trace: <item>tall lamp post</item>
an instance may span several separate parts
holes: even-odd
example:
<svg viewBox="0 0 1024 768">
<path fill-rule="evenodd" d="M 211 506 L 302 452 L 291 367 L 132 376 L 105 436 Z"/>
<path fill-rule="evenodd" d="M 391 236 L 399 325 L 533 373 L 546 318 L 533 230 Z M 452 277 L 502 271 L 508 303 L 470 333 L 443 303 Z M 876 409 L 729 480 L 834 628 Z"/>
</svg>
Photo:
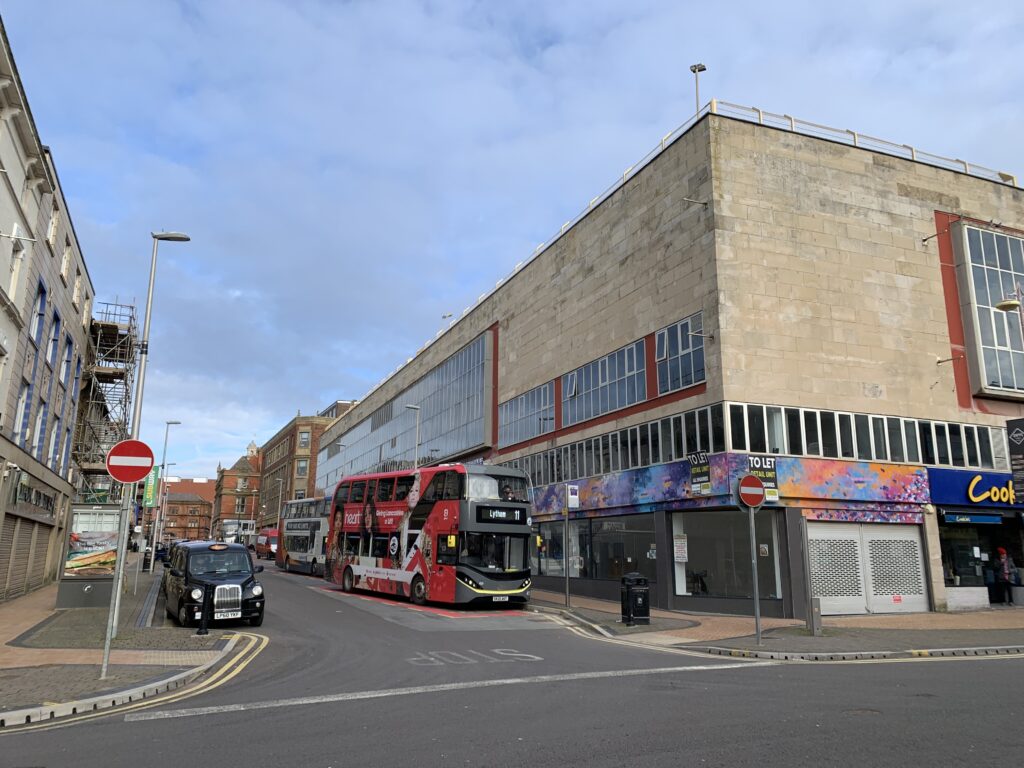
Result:
<svg viewBox="0 0 1024 768">
<path fill-rule="evenodd" d="M 690 66 L 690 71 L 694 74 L 695 80 L 695 100 L 696 104 L 695 109 L 695 114 L 700 113 L 699 81 L 699 73 L 706 71 L 706 66 L 701 63 L 697 63 Z"/>
<path fill-rule="evenodd" d="M 166 497 L 166 470 L 167 466 L 166 462 L 169 431 L 170 426 L 175 425 L 180 425 L 182 422 L 175 420 L 169 420 L 165 422 L 165 437 L 162 454 L 160 476 L 160 486 L 161 490 L 160 499 L 155 516 L 153 530 L 152 553 L 150 564 L 149 572 L 152 572 L 155 564 L 156 549 L 158 540 L 160 523 L 162 522 L 164 501 Z"/>
<path fill-rule="evenodd" d="M 416 419 L 414 458 L 414 470 L 418 469 L 418 455 L 420 447 L 420 415 L 421 409 L 419 405 L 406 404 L 404 408 L 415 411 Z"/>
<path fill-rule="evenodd" d="M 152 303 L 159 243 L 163 241 L 178 242 L 186 242 L 190 240 L 189 236 L 180 232 L 155 232 L 150 234 L 153 240 L 151 262 L 142 339 L 139 349 L 139 367 L 134 400 L 130 438 L 137 439 L 141 420 L 142 404 L 147 363 Z M 127 545 L 128 532 L 137 490 L 137 483 L 133 483 L 129 495 L 121 500 L 121 517 L 115 569 L 101 669 L 100 679 L 106 679 L 111 640 L 116 637 L 120 603 L 120 597 L 124 575 L 124 562 Z"/>
</svg>

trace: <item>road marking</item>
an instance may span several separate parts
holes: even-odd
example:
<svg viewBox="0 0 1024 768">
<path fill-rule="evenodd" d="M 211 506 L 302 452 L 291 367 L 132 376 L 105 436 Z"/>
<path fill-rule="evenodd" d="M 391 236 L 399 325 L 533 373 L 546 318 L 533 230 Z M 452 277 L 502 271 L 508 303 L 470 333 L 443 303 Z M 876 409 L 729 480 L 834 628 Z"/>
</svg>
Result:
<svg viewBox="0 0 1024 768">
<path fill-rule="evenodd" d="M 124 722 L 132 722 L 189 717 L 339 702 L 355 701 L 432 693 L 521 685 L 526 685 L 601 679 L 634 677 L 777 666 L 780 662 L 767 661 L 763 662 L 721 664 L 573 673 L 443 684 L 334 694 L 277 700 L 134 714 L 127 714 Z"/>
<path fill-rule="evenodd" d="M 10 726 L 0 731 L 0 735 L 70 727 L 99 718 L 166 705 L 190 698 L 218 687 L 232 679 L 254 659 L 269 643 L 269 638 L 259 634 L 237 631 L 236 635 L 249 641 L 247 646 L 236 654 L 211 676 L 195 685 L 153 698 L 146 698 L 130 703 L 95 711 L 89 710 L 55 722 L 44 721 L 22 726 Z"/>
<path fill-rule="evenodd" d="M 422 666 L 438 666 L 446 664 L 454 664 L 458 665 L 479 663 L 479 659 L 470 658 L 469 653 L 482 658 L 487 663 L 502 663 L 543 661 L 543 658 L 532 654 L 523 653 L 513 649 L 491 649 L 490 653 L 495 654 L 497 657 L 479 651 L 469 650 L 464 652 L 446 651 L 433 651 L 419 652 L 415 657 L 404 659 L 410 664 Z"/>
</svg>

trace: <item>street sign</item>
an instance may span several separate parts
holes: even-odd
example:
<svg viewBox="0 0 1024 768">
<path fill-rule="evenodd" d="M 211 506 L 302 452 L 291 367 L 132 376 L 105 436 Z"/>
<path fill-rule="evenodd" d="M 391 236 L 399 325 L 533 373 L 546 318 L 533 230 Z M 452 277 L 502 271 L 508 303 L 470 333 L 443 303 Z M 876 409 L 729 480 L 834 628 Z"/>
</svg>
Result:
<svg viewBox="0 0 1024 768">
<path fill-rule="evenodd" d="M 1009 452 L 1009 461 L 1015 488 L 1020 492 L 1024 492 L 1024 419 L 1009 419 L 1006 424 Z"/>
<path fill-rule="evenodd" d="M 154 464 L 154 454 L 148 445 L 138 440 L 125 440 L 116 444 L 108 453 L 106 459 L 106 467 L 109 475 L 115 480 L 122 483 L 134 483 L 140 481 L 148 475 Z"/>
<path fill-rule="evenodd" d="M 741 477 L 738 486 L 738 496 L 741 503 L 753 509 L 760 507 L 765 502 L 765 488 L 763 483 L 757 476 L 747 474 Z"/>
<path fill-rule="evenodd" d="M 145 482 L 143 498 L 143 507 L 157 507 L 160 503 L 157 497 L 157 491 L 159 483 L 160 466 L 154 466 L 148 474 Z"/>
</svg>

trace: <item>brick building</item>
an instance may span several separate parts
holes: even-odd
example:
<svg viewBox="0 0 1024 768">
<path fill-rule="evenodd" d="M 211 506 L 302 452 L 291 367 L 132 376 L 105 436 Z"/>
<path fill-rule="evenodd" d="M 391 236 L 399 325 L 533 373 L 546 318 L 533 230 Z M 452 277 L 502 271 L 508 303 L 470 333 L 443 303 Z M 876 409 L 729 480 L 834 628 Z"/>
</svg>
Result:
<svg viewBox="0 0 1024 768">
<path fill-rule="evenodd" d="M 213 504 L 213 538 L 229 541 L 239 541 L 255 531 L 258 512 L 260 485 L 260 473 L 262 462 L 258 447 L 254 443 L 250 443 L 245 456 L 240 457 L 228 470 L 218 465 Z"/>
<path fill-rule="evenodd" d="M 813 595 L 826 613 L 895 612 L 987 605 L 991 560 L 998 545 L 1023 562 L 1020 508 L 1008 470 L 1006 418 L 1024 416 L 1024 335 L 1011 297 L 1024 281 L 1024 195 L 1013 176 L 908 147 L 757 110 L 715 102 L 673 133 L 457 320 L 330 427 L 322 437 L 316 485 L 321 493 L 345 474 L 453 460 L 507 464 L 527 471 L 534 487 L 534 526 L 544 545 L 533 553 L 534 584 L 559 590 L 567 570 L 574 593 L 615 598 L 622 574 L 637 570 L 649 579 L 655 606 L 688 610 L 751 614 L 755 583 L 764 615 L 804 617 Z M 739 477 L 755 471 L 768 485 L 768 503 L 757 513 L 754 540 L 734 494 Z M 566 540 L 561 517 L 569 483 L 579 486 L 580 509 L 572 512 Z"/>
<path fill-rule="evenodd" d="M 346 412 L 354 405 L 354 401 L 336 401 L 315 416 L 296 416 L 259 449 L 264 461 L 260 485 L 262 489 L 259 528 L 276 526 L 282 505 L 286 500 L 310 498 L 316 495 L 316 465 L 322 432 L 340 415 Z"/>
<path fill-rule="evenodd" d="M 161 514 L 161 540 L 165 542 L 177 539 L 209 538 L 210 535 L 216 486 L 216 480 L 204 478 L 184 478 L 169 476 L 164 485 L 166 496 Z M 153 537 L 153 527 L 156 516 L 156 508 L 146 508 L 145 513 L 144 531 L 147 541 L 151 541 Z"/>
</svg>

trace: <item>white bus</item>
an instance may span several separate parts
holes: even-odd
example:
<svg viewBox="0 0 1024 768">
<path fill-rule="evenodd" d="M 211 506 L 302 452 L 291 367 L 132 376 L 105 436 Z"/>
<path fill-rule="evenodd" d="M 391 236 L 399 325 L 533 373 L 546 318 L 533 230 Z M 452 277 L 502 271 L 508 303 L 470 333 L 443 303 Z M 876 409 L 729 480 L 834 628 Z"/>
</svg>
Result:
<svg viewBox="0 0 1024 768">
<path fill-rule="evenodd" d="M 297 571 L 319 576 L 323 574 L 326 551 L 326 542 L 330 524 L 328 500 L 324 497 L 294 500 L 285 502 L 278 524 L 278 544 L 276 554 L 276 564 L 287 571 Z"/>
</svg>

